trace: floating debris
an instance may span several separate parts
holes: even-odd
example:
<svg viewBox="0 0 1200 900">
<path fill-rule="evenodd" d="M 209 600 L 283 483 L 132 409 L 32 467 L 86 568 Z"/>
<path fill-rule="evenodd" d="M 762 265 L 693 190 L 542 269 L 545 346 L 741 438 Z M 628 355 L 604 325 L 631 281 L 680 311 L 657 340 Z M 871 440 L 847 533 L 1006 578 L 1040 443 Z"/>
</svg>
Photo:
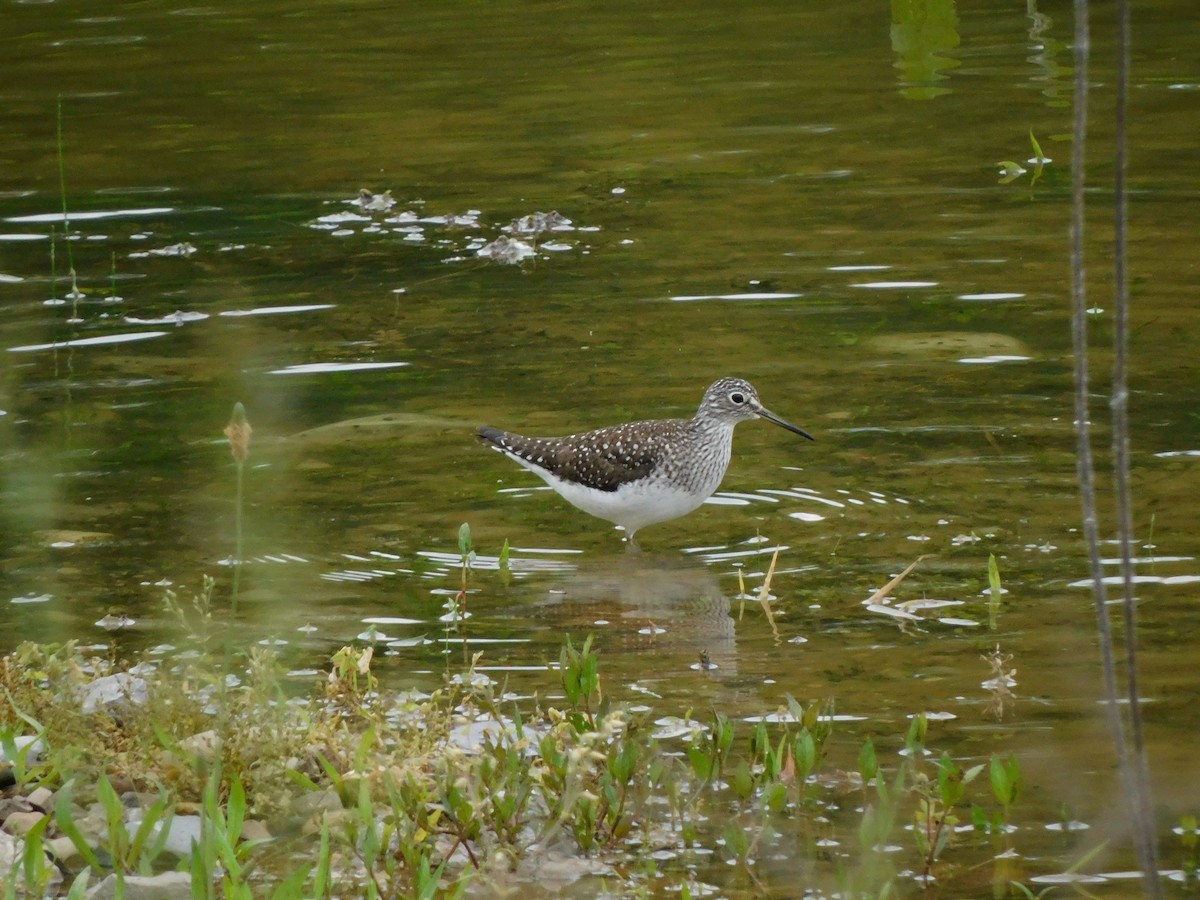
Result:
<svg viewBox="0 0 1200 900">
<path fill-rule="evenodd" d="M 520 240 L 506 236 L 502 236 L 478 250 L 476 255 L 496 262 L 511 265 L 517 264 L 530 257 L 535 255 L 535 248 Z"/>
<path fill-rule="evenodd" d="M 355 197 L 326 200 L 325 205 L 340 205 L 340 210 L 319 215 L 306 225 L 335 238 L 362 236 L 398 238 L 406 245 L 436 248 L 449 253 L 441 260 L 446 263 L 461 263 L 480 258 L 507 265 L 515 265 L 541 252 L 563 254 L 577 253 L 586 255 L 592 252 L 592 246 L 574 240 L 550 239 L 539 245 L 539 236 L 569 232 L 599 232 L 601 227 L 594 225 L 578 225 L 557 210 L 533 212 L 502 223 L 487 220 L 479 208 L 430 215 L 423 210 L 424 200 L 397 201 L 388 191 L 378 194 L 364 187 Z M 500 235 L 489 243 L 484 231 Z"/>
<path fill-rule="evenodd" d="M 545 213 L 539 211 L 514 220 L 506 229 L 514 233 L 525 235 L 536 235 L 544 232 L 573 230 L 572 221 L 556 211 Z"/>
<path fill-rule="evenodd" d="M 187 242 L 182 242 L 175 244 L 150 250 L 130 253 L 128 258 L 165 257 L 189 257 L 198 252 L 196 247 Z"/>
<path fill-rule="evenodd" d="M 921 617 L 897 608 L 877 603 L 864 604 L 867 611 L 907 621 L 922 621 Z"/>
<path fill-rule="evenodd" d="M 481 223 L 477 220 L 482 211 L 473 209 L 461 214 L 450 213 L 442 215 L 422 217 L 419 221 L 429 224 L 442 225 L 449 227 L 479 228 Z"/>
<path fill-rule="evenodd" d="M 930 598 L 919 598 L 913 600 L 903 601 L 896 604 L 898 608 L 911 613 L 921 610 L 928 609 L 936 609 L 948 606 L 956 606 L 963 605 L 965 601 L 959 600 L 941 600 Z"/>
<path fill-rule="evenodd" d="M 364 210 L 374 212 L 387 212 L 396 204 L 396 200 L 391 196 L 390 190 L 377 195 L 366 188 L 362 188 L 355 199 L 348 202 L 359 207 Z"/>
<path fill-rule="evenodd" d="M 163 317 L 145 319 L 129 316 L 124 317 L 126 322 L 132 324 L 163 325 L 172 324 L 178 327 L 188 322 L 200 321 L 209 318 L 209 314 L 197 312 L 186 312 L 178 310 Z"/>
</svg>

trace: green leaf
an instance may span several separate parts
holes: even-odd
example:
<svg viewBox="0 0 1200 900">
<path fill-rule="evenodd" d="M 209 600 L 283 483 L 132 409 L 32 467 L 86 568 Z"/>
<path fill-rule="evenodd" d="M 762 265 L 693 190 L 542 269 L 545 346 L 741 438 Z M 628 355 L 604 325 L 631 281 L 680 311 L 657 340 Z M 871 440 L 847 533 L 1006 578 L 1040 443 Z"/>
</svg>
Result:
<svg viewBox="0 0 1200 900">
<path fill-rule="evenodd" d="M 43 849 L 43 835 L 51 820 L 48 815 L 44 815 L 24 834 L 24 851 L 22 855 L 22 864 L 27 886 L 42 886 L 46 880 L 48 862 Z"/>
<path fill-rule="evenodd" d="M 714 765 L 712 756 L 703 748 L 693 746 L 688 748 L 687 754 L 691 767 L 697 778 L 706 782 L 712 777 Z"/>
<path fill-rule="evenodd" d="M 858 826 L 858 835 L 860 846 L 867 850 L 874 848 L 879 841 L 876 831 L 878 812 L 874 806 L 867 806 L 863 813 Z"/>
<path fill-rule="evenodd" d="M 975 830 L 982 833 L 986 833 L 990 831 L 990 824 L 985 810 L 976 804 L 972 804 L 971 809 L 972 823 Z"/>
<path fill-rule="evenodd" d="M 74 785 L 74 778 L 64 783 L 57 793 L 55 800 L 55 821 L 59 830 L 70 839 L 87 864 L 98 871 L 104 871 L 97 857 L 72 818 L 72 796 Z"/>
<path fill-rule="evenodd" d="M 998 601 L 1001 595 L 1002 591 L 1000 575 L 997 562 L 994 554 L 990 552 L 988 566 L 988 575 L 990 590 L 990 599 L 994 602 Z"/>
<path fill-rule="evenodd" d="M 965 789 L 962 780 L 962 771 L 954 762 L 947 752 L 944 752 L 938 764 L 937 774 L 939 789 L 939 794 L 942 804 L 948 809 L 957 804 L 962 797 Z"/>
<path fill-rule="evenodd" d="M 320 838 L 317 856 L 317 868 L 313 882 L 313 895 L 318 898 L 324 898 L 328 893 L 330 882 L 330 873 L 331 860 L 329 827 L 327 822 L 323 820 L 321 824 Z"/>
<path fill-rule="evenodd" d="M 736 795 L 743 800 L 749 799 L 754 790 L 754 780 L 746 759 L 740 759 L 734 772 L 731 784 Z"/>
<path fill-rule="evenodd" d="M 207 900 L 210 896 L 215 896 L 212 883 L 213 875 L 212 868 L 207 865 L 206 853 L 195 852 L 195 847 L 190 857 L 190 869 L 193 900 Z"/>
<path fill-rule="evenodd" d="M 858 771 L 863 780 L 864 785 L 870 782 L 876 775 L 878 771 L 878 764 L 876 752 L 872 740 L 868 737 L 864 742 L 858 754 Z"/>
<path fill-rule="evenodd" d="M 317 752 L 317 762 L 321 766 L 332 785 L 339 794 L 343 791 L 344 781 L 339 771 L 323 753 Z"/>
<path fill-rule="evenodd" d="M 817 756 L 815 742 L 811 733 L 806 729 L 802 729 L 795 739 L 793 751 L 796 770 L 796 777 L 799 784 L 803 785 L 814 770 Z"/>
<path fill-rule="evenodd" d="M 749 840 L 744 830 L 733 823 L 729 823 L 723 833 L 727 850 L 738 860 L 744 859 L 749 849 Z"/>
<path fill-rule="evenodd" d="M 768 789 L 765 798 L 765 804 L 768 809 L 773 812 L 779 812 L 785 808 L 787 797 L 787 790 L 785 785 L 777 782 Z"/>
<path fill-rule="evenodd" d="M 715 713 L 715 720 L 714 729 L 717 734 L 717 746 L 721 757 L 725 757 L 731 749 L 734 737 L 734 729 L 732 724 L 728 718 L 720 713 Z"/>
<path fill-rule="evenodd" d="M 165 790 L 160 789 L 158 798 L 143 814 L 143 818 L 132 839 L 129 852 L 130 860 L 141 874 L 151 874 L 150 865 L 164 846 L 174 813 L 173 806 Z M 153 835 L 156 839 L 147 850 L 146 845 Z M 160 826 L 156 836 L 155 826 Z"/>
<path fill-rule="evenodd" d="M 499 557 L 498 567 L 501 578 L 503 584 L 507 586 L 511 579 L 510 552 L 510 545 L 507 537 L 503 543 Z"/>
<path fill-rule="evenodd" d="M 1000 167 L 1000 184 L 1008 184 L 1020 177 L 1026 170 L 1016 162 L 1010 160 L 1006 160 L 998 163 Z"/>
<path fill-rule="evenodd" d="M 66 900 L 85 900 L 88 891 L 91 869 L 83 869 L 75 878 L 67 895 Z"/>
<path fill-rule="evenodd" d="M 464 522 L 460 527 L 458 531 L 458 543 L 460 554 L 464 559 L 472 552 L 472 545 L 471 532 L 469 524 Z"/>
<path fill-rule="evenodd" d="M 906 738 L 906 747 L 915 757 L 924 744 L 927 732 L 927 718 L 923 712 L 913 716 Z"/>
<path fill-rule="evenodd" d="M 302 788 L 308 791 L 314 791 L 319 789 L 317 783 L 305 774 L 295 769 L 289 769 L 283 774 L 288 778 Z"/>
<path fill-rule="evenodd" d="M 765 722 L 760 720 L 757 724 L 755 729 L 751 737 L 751 755 L 756 760 L 760 759 L 770 752 L 770 740 Z"/>
<path fill-rule="evenodd" d="M 631 740 L 626 740 L 616 757 L 610 759 L 609 768 L 615 781 L 623 785 L 628 785 L 632 779 L 635 770 L 638 757 L 638 748 L 635 742 Z"/>
<path fill-rule="evenodd" d="M 243 825 L 246 807 L 246 800 L 244 788 L 239 777 L 235 774 L 231 780 L 229 796 L 227 803 L 228 814 L 226 828 L 229 837 L 230 843 L 236 845 L 240 838 Z"/>
<path fill-rule="evenodd" d="M 990 778 L 994 794 L 999 802 L 1007 809 L 1015 803 L 1020 791 L 1021 779 L 1019 765 L 1015 757 L 1010 755 L 1007 761 L 1002 761 L 999 756 L 994 754 L 991 758 L 990 765 Z"/>
<path fill-rule="evenodd" d="M 1040 164 L 1048 161 L 1048 157 L 1045 156 L 1039 143 L 1035 137 L 1032 129 L 1030 129 L 1029 136 L 1034 152 L 1036 158 Z"/>
<path fill-rule="evenodd" d="M 107 840 L 108 850 L 113 859 L 114 867 L 125 869 L 128 865 L 128 834 L 124 824 L 124 807 L 107 777 L 102 775 L 97 786 L 97 796 L 104 810 L 107 822 Z"/>
</svg>

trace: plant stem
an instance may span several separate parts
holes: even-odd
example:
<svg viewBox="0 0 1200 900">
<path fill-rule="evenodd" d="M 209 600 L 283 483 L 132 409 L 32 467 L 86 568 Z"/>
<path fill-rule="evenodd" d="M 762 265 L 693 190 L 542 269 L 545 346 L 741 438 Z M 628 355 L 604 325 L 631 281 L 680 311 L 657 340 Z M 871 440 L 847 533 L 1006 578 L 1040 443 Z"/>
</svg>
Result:
<svg viewBox="0 0 1200 900">
<path fill-rule="evenodd" d="M 236 623 L 238 608 L 240 573 L 244 555 L 243 511 L 244 499 L 244 462 L 238 461 L 236 465 L 235 537 L 235 564 L 232 583 L 231 596 L 231 625 Z"/>
<path fill-rule="evenodd" d="M 1150 896 L 1161 896 L 1153 823 L 1152 803 L 1143 731 L 1138 679 L 1136 602 L 1133 592 L 1132 544 L 1133 540 L 1132 504 L 1130 483 L 1128 395 L 1129 294 L 1126 241 L 1128 206 L 1126 181 L 1127 139 L 1126 119 L 1129 81 L 1130 15 L 1128 0 L 1117 0 L 1117 65 L 1115 122 L 1114 229 L 1114 365 L 1111 396 L 1114 483 L 1123 590 L 1126 660 L 1126 687 L 1129 704 L 1130 737 L 1132 741 L 1130 782 L 1134 792 L 1131 798 L 1136 846 Z"/>
<path fill-rule="evenodd" d="M 65 177 L 65 162 L 63 132 L 62 95 L 57 96 L 56 132 L 57 136 L 57 151 L 60 187 L 60 196 L 63 214 L 64 234 L 66 245 L 69 273 L 71 280 L 71 293 L 73 302 L 77 305 L 79 293 L 70 239 L 70 229 Z M 77 319 L 77 308 L 73 313 L 73 317 Z"/>
</svg>

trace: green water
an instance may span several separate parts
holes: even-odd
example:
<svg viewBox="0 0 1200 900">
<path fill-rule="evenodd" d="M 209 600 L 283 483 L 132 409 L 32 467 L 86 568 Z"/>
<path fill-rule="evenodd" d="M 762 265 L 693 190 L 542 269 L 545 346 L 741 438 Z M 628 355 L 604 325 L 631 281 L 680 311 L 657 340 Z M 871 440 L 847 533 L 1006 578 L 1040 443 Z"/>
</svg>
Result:
<svg viewBox="0 0 1200 900">
<path fill-rule="evenodd" d="M 379 618 L 376 628 L 403 643 L 377 655 L 378 672 L 392 686 L 439 684 L 446 666 L 442 604 L 459 589 L 457 528 L 468 521 L 480 559 L 470 581 L 470 635 L 489 673 L 523 693 L 555 694 L 557 678 L 543 669 L 565 634 L 596 633 L 611 696 L 678 715 L 715 706 L 738 718 L 774 712 L 785 697 L 834 697 L 848 721 L 834 737 L 834 764 L 849 769 L 864 735 L 894 754 L 913 711 L 954 713 L 931 728 L 929 746 L 968 759 L 1015 751 L 1025 770 L 1024 814 L 1035 824 L 1066 814 L 1093 826 L 1080 839 L 1023 834 L 1032 872 L 1057 871 L 1109 834 L 1119 848 L 1092 868 L 1128 869 L 1105 722 L 1074 472 L 1067 246 L 1072 23 L 1068 3 L 1026 9 L 945 4 L 688 4 L 668 10 L 624 3 L 211 5 L 5 2 L 0 122 L 0 453 L 4 643 L 73 638 L 127 652 L 179 642 L 160 604 L 166 585 L 187 594 L 210 572 L 227 585 L 233 542 L 234 469 L 222 433 L 234 401 L 244 402 L 255 432 L 247 474 L 245 640 L 283 639 L 289 665 L 317 666 Z M 1200 805 L 1194 774 L 1198 455 L 1194 149 L 1200 114 L 1196 9 L 1182 0 L 1138 7 L 1131 101 L 1132 419 L 1143 681 L 1165 869 L 1179 864 L 1169 828 Z M 472 436 L 479 423 L 548 435 L 644 417 L 690 415 L 710 381 L 731 373 L 752 379 L 768 407 L 816 435 L 812 444 L 758 422 L 741 426 L 719 503 L 638 534 L 643 553 L 628 558 L 611 526 L 581 514 Z M 1099 463 L 1107 466 L 1111 200 L 1112 9 L 1096 6 L 1088 241 Z M 573 221 L 518 267 L 476 256 L 515 217 L 553 209 Z M 863 608 L 870 593 L 927 553 L 893 598 L 963 601 L 903 623 Z M 983 653 L 1011 653 L 1016 702 L 996 721 Z M 55 141 L 59 96 L 73 261 L 83 298 L 71 301 Z M 782 548 L 771 585 L 778 635 L 738 583 L 756 595 L 775 548 Z M 987 559 L 994 552 L 1007 590 L 994 629 L 988 626 Z M 389 212 L 366 212 L 352 203 L 361 187 L 396 198 Z M 134 629 L 110 634 L 92 624 L 110 611 L 135 618 Z M 507 584 L 493 568 L 504 540 L 511 542 L 514 578 Z M 1051 160 L 1033 182 L 1031 129 Z M 1016 160 L 1031 171 L 1002 185 L 998 161 Z"/>
</svg>

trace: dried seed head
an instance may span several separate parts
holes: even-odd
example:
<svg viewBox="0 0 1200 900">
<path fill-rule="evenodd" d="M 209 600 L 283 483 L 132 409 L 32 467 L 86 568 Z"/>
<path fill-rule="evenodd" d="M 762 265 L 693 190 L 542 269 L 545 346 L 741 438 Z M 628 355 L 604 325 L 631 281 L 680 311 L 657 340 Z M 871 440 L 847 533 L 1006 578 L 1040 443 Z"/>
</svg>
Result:
<svg viewBox="0 0 1200 900">
<path fill-rule="evenodd" d="M 239 402 L 234 405 L 230 421 L 224 432 L 230 443 L 232 456 L 236 462 L 243 463 L 247 460 L 252 429 L 247 420 L 243 404 Z"/>
</svg>

